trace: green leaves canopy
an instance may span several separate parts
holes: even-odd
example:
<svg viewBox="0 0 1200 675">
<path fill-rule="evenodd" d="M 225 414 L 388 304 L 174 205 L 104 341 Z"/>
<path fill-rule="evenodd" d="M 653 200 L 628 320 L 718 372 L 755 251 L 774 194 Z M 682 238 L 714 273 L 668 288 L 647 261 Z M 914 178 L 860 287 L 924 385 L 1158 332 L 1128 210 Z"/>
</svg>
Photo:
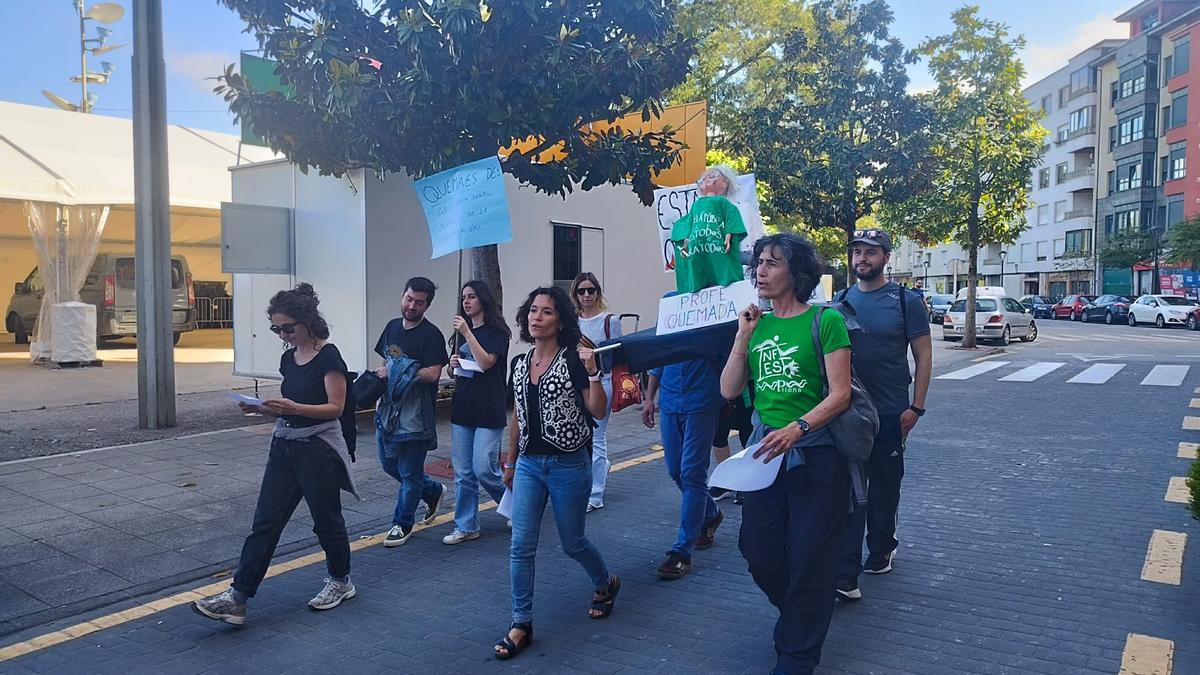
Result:
<svg viewBox="0 0 1200 675">
<path fill-rule="evenodd" d="M 237 117 L 295 163 L 337 176 L 358 168 L 423 176 L 493 154 L 521 140 L 538 139 L 536 147 L 512 153 L 504 163 L 504 171 L 546 193 L 565 195 L 577 184 L 584 189 L 628 179 L 644 201 L 651 197 L 651 174 L 676 162 L 682 145 L 670 130 L 641 132 L 613 127 L 593 131 L 588 123 L 640 112 L 645 121 L 658 112 L 664 91 L 684 81 L 694 44 L 674 32 L 674 3 L 664 0 L 491 0 L 487 4 L 462 0 L 218 0 L 245 20 L 291 94 L 256 90 L 230 67 L 219 79 L 219 88 Z M 549 148 L 561 151 L 550 158 L 538 156 Z"/>
</svg>

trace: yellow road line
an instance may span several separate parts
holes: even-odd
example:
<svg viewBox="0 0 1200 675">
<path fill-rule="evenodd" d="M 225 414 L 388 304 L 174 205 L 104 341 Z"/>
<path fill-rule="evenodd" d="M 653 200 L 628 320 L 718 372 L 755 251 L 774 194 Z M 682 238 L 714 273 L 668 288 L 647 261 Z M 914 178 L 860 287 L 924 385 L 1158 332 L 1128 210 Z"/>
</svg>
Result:
<svg viewBox="0 0 1200 675">
<path fill-rule="evenodd" d="M 1130 633 L 1125 644 L 1120 671 L 1120 675 L 1170 675 L 1172 669 L 1173 653 L 1174 646 L 1172 641 L 1138 634 Z"/>
<path fill-rule="evenodd" d="M 1165 501 L 1176 503 L 1187 504 L 1190 498 L 1190 492 L 1187 487 L 1185 477 L 1171 477 L 1169 483 L 1165 498 Z"/>
<path fill-rule="evenodd" d="M 1179 442 L 1178 447 L 1178 458 L 1195 459 L 1200 458 L 1200 443 L 1183 442 Z"/>
<path fill-rule="evenodd" d="M 1154 529 L 1148 548 L 1146 558 L 1141 576 L 1142 580 L 1158 583 L 1174 585 L 1180 585 L 1182 561 L 1187 539 L 1187 534 Z"/>
<path fill-rule="evenodd" d="M 223 580 L 142 604 L 132 608 L 116 612 L 0 648 L 0 663 L 37 651 L 65 643 L 78 638 L 222 592 L 228 588 L 230 581 Z M 266 574 L 268 578 L 325 561 L 324 551 L 319 551 L 271 565 Z M 661 459 L 663 455 L 662 445 L 651 445 L 651 453 L 619 462 L 611 466 L 610 473 Z M 383 542 L 386 532 L 374 535 L 366 536 L 350 542 L 351 551 L 357 551 Z M 415 530 L 430 529 L 453 521 L 454 514 L 449 512 L 436 518 L 427 526 L 416 525 Z M 481 512 L 495 508 L 497 504 L 492 499 L 478 505 Z"/>
<path fill-rule="evenodd" d="M 1184 416 L 1183 427 L 1184 430 L 1195 430 L 1200 431 L 1200 417 L 1192 416 Z"/>
</svg>

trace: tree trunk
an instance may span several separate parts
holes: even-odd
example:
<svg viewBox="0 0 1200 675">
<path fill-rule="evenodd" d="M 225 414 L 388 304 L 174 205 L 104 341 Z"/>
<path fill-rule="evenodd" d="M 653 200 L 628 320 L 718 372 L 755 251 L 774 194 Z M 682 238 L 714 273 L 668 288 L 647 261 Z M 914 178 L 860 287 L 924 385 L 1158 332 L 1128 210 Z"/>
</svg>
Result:
<svg viewBox="0 0 1200 675">
<path fill-rule="evenodd" d="M 965 326 L 962 347 L 972 349 L 977 346 L 976 323 L 976 305 L 978 273 L 978 253 L 979 247 L 978 236 L 978 207 L 975 206 L 968 218 L 968 232 L 970 243 L 968 254 L 969 269 L 967 282 L 968 286 L 966 301 Z"/>
<path fill-rule="evenodd" d="M 494 244 L 471 249 L 471 264 L 472 278 L 485 282 L 491 289 L 497 302 L 500 313 L 503 317 L 503 290 L 497 245 Z M 456 289 L 457 294 L 461 289 Z"/>
</svg>

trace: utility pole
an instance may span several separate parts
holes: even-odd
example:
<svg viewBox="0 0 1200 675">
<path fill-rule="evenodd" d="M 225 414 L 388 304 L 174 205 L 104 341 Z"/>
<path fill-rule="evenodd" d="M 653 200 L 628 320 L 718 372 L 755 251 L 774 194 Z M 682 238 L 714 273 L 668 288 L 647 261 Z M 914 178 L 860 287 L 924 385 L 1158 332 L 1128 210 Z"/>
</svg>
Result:
<svg viewBox="0 0 1200 675">
<path fill-rule="evenodd" d="M 165 84 L 161 0 L 134 0 L 133 107 L 135 201 L 136 222 L 135 259 L 137 306 L 139 428 L 152 429 L 176 426 L 174 355 L 173 351 L 169 192 Z"/>
</svg>

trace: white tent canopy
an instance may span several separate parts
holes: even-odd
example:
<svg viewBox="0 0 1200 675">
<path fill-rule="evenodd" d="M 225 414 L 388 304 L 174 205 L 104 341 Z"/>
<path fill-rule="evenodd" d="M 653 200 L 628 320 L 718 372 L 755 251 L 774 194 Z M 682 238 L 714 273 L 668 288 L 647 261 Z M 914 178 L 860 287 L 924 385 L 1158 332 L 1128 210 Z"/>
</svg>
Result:
<svg viewBox="0 0 1200 675">
<path fill-rule="evenodd" d="M 133 133 L 131 120 L 0 101 L 0 199 L 39 201 L 65 205 L 80 204 L 122 205 L 134 203 Z M 218 209 L 221 202 L 230 200 L 230 179 L 226 169 L 235 165 L 271 159 L 274 155 L 268 148 L 241 145 L 237 136 L 172 125 L 168 127 L 170 201 L 171 207 L 192 207 Z"/>
</svg>

